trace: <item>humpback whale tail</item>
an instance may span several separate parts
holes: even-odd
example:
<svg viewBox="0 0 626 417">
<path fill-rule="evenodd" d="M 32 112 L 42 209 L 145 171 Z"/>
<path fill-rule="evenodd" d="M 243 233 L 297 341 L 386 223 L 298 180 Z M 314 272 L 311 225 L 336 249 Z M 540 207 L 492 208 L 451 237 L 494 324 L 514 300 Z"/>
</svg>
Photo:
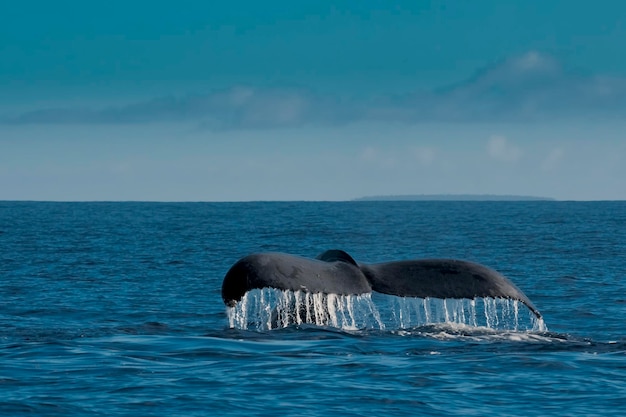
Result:
<svg viewBox="0 0 626 417">
<path fill-rule="evenodd" d="M 467 261 L 448 259 L 422 259 L 424 260 L 402 261 L 365 265 L 361 265 L 361 269 L 372 286 L 372 290 L 381 293 L 405 297 L 470 299 L 478 297 L 489 298 L 502 298 L 520 301 L 532 311 L 537 318 L 541 318 L 541 314 L 530 300 L 519 288 L 503 275 L 492 269 L 483 265 Z"/>
<path fill-rule="evenodd" d="M 472 262 L 450 259 L 423 259 L 367 264 L 359 264 L 348 254 L 341 250 L 329 250 L 312 259 L 281 253 L 260 253 L 248 255 L 235 263 L 226 274 L 222 286 L 222 298 L 227 306 L 232 307 L 250 290 L 268 288 L 316 293 L 344 295 L 356 295 L 376 292 L 404 297 L 472 299 L 478 297 L 511 299 L 523 303 L 540 320 L 542 315 L 524 293 L 502 274 L 486 266 Z"/>
</svg>

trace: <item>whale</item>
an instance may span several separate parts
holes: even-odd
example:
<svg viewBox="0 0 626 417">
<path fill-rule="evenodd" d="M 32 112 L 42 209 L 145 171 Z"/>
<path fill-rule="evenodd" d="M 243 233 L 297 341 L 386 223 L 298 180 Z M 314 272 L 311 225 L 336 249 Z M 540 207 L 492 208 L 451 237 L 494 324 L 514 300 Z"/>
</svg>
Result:
<svg viewBox="0 0 626 417">
<path fill-rule="evenodd" d="M 310 258 L 278 252 L 252 253 L 238 260 L 227 272 L 223 280 L 221 291 L 222 298 L 226 306 L 234 308 L 247 292 L 254 289 L 273 288 L 275 289 L 339 295 L 359 295 L 374 292 L 403 297 L 454 299 L 497 298 L 516 300 L 522 303 L 540 320 L 543 316 L 526 295 L 509 279 L 497 271 L 487 266 L 466 260 L 450 259 L 423 259 L 405 260 L 377 263 L 357 263 L 346 251 L 333 249 L 322 253 L 315 258 Z"/>
</svg>

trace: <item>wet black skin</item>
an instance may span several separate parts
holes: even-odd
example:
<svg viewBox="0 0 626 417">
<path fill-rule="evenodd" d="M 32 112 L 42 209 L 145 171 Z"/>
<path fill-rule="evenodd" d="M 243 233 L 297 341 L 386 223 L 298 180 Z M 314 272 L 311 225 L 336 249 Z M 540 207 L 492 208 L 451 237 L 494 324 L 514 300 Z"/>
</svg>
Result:
<svg viewBox="0 0 626 417">
<path fill-rule="evenodd" d="M 226 305 L 233 307 L 247 291 L 266 287 L 287 290 L 343 295 L 368 293 L 374 291 L 381 293 L 405 297 L 462 298 L 472 299 L 478 297 L 503 298 L 517 300 L 524 304 L 540 319 L 541 314 L 525 294 L 508 279 L 493 269 L 473 262 L 451 259 L 421 259 L 369 264 L 359 264 L 346 252 L 339 250 L 329 250 L 312 259 L 281 253 L 260 253 L 248 255 L 235 263 L 226 274 L 222 287 L 222 297 Z"/>
</svg>

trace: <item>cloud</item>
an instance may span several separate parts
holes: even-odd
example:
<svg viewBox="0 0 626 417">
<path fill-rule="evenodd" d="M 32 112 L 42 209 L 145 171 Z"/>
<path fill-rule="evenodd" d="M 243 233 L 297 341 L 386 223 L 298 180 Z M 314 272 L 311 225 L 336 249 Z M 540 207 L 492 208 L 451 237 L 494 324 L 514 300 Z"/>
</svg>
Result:
<svg viewBox="0 0 626 417">
<path fill-rule="evenodd" d="M 626 79 L 599 75 L 585 76 L 565 70 L 554 57 L 534 51 L 508 59 L 482 69 L 466 81 L 431 92 L 412 94 L 390 101 L 387 106 L 376 109 L 377 114 L 388 119 L 394 118 L 408 122 L 430 121 L 451 122 L 488 122 L 551 121 L 555 119 L 588 117 L 593 118 L 620 118 L 626 115 Z"/>
<path fill-rule="evenodd" d="M 157 122 L 196 122 L 206 127 L 217 129 L 294 127 L 310 124 L 332 124 L 339 123 L 343 120 L 357 118 L 346 116 L 346 112 L 354 111 L 354 106 L 350 107 L 342 106 L 340 102 L 330 97 L 321 97 L 303 89 L 265 89 L 241 86 L 213 91 L 207 94 L 176 97 L 163 97 L 121 106 L 100 109 L 64 108 L 41 109 L 23 113 L 8 122 L 19 124 L 131 124 Z"/>
<path fill-rule="evenodd" d="M 521 149 L 510 143 L 506 137 L 500 136 L 493 136 L 489 138 L 487 145 L 487 152 L 490 157 L 497 160 L 505 162 L 514 162 L 520 159 L 523 153 Z"/>
<path fill-rule="evenodd" d="M 372 162 L 376 161 L 379 157 L 379 151 L 375 148 L 371 146 L 368 146 L 361 150 L 359 154 L 359 159 L 364 162 Z"/>
<path fill-rule="evenodd" d="M 435 158 L 435 151 L 433 148 L 425 147 L 413 147 L 412 150 L 413 155 L 418 164 L 422 166 L 429 166 L 434 162 Z"/>
<path fill-rule="evenodd" d="M 542 162 L 542 168 L 545 172 L 556 168 L 562 159 L 564 154 L 563 148 L 553 148 L 549 153 Z"/>
<path fill-rule="evenodd" d="M 201 94 L 162 97 L 121 106 L 89 109 L 76 107 L 64 108 L 34 109 L 10 119 L 5 119 L 5 123 L 36 124 L 52 123 L 63 124 L 111 124 L 189 121 L 213 129 L 281 128 L 311 125 L 324 126 L 365 121 L 400 122 L 412 124 L 428 122 L 542 122 L 558 120 L 588 118 L 621 120 L 626 118 L 626 78 L 581 74 L 567 70 L 552 56 L 535 51 L 530 51 L 483 68 L 472 77 L 459 83 L 431 91 L 371 97 L 362 91 L 361 98 L 349 99 L 315 93 L 306 89 L 284 88 L 259 88 L 248 86 L 236 86 Z"/>
<path fill-rule="evenodd" d="M 396 157 L 393 152 L 384 152 L 377 148 L 371 146 L 367 146 L 361 150 L 358 155 L 359 160 L 369 166 L 373 166 L 387 169 L 395 167 L 397 163 Z"/>
</svg>

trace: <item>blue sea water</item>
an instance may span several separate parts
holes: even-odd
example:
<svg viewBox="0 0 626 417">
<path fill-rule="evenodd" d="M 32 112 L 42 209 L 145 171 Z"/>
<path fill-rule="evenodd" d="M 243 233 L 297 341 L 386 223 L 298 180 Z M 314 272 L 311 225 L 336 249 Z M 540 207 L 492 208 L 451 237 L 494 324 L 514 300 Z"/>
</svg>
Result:
<svg viewBox="0 0 626 417">
<path fill-rule="evenodd" d="M 626 202 L 537 202 L 406 202 L 128 203 L 78 203 L 0 202 L 0 415 L 74 416 L 341 415 L 622 415 L 626 409 Z M 329 248 L 341 248 L 363 263 L 416 258 L 453 257 L 485 263 L 506 275 L 523 290 L 543 314 L 547 330 L 499 330 L 446 323 L 380 328 L 347 329 L 333 326 L 294 325 L 274 330 L 233 328 L 219 293 L 223 276 L 238 258 L 256 251 L 279 251 L 312 257 Z"/>
</svg>

